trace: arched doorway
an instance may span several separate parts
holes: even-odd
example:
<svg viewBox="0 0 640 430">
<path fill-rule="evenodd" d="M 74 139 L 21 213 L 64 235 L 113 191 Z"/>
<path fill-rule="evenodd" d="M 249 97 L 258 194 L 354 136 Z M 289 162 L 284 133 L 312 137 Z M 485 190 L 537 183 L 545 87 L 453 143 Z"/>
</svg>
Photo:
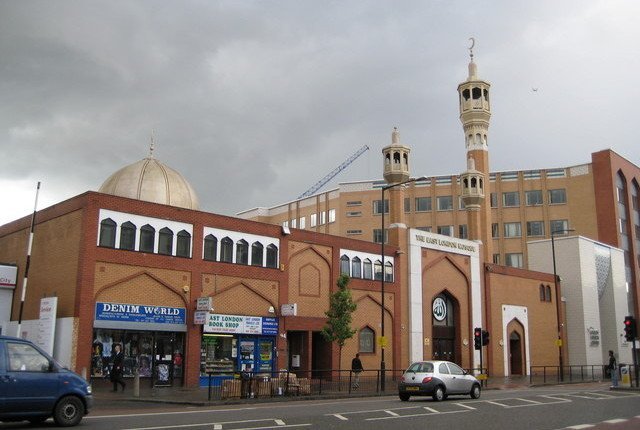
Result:
<svg viewBox="0 0 640 430">
<path fill-rule="evenodd" d="M 456 362 L 460 362 L 460 355 L 457 349 L 456 335 L 457 331 L 456 320 L 457 322 L 458 303 L 452 296 L 444 292 L 435 297 L 432 302 L 433 351 L 432 349 L 432 356 L 434 360 L 446 360 Z"/>
<path fill-rule="evenodd" d="M 509 336 L 510 367 L 510 375 L 523 375 L 523 344 L 522 339 L 520 335 L 517 331 L 512 331 Z"/>
</svg>

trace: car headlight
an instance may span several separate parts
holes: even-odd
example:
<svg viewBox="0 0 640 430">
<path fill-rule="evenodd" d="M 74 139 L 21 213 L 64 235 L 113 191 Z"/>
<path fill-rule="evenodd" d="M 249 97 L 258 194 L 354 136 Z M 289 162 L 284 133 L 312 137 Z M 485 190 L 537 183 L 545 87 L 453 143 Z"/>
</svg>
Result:
<svg viewBox="0 0 640 430">
<path fill-rule="evenodd" d="M 92 387 L 91 385 L 88 385 L 86 386 L 87 394 L 92 394 Z"/>
</svg>

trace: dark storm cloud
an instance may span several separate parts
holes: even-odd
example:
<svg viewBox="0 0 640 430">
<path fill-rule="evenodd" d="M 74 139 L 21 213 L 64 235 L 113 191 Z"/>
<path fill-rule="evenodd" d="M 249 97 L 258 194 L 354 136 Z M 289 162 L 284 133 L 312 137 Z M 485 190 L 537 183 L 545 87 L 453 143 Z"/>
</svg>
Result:
<svg viewBox="0 0 640 430">
<path fill-rule="evenodd" d="M 152 131 L 156 142 L 155 157 L 184 174 L 198 192 L 203 210 L 229 214 L 257 206 L 268 206 L 293 199 L 366 143 L 372 149 L 332 182 L 380 178 L 380 149 L 389 143 L 392 128 L 399 125 L 403 143 L 411 145 L 414 173 L 430 175 L 457 173 L 465 168 L 462 133 L 458 118 L 456 86 L 467 77 L 468 37 L 478 39 L 475 51 L 481 77 L 492 83 L 493 114 L 490 140 L 492 168 L 498 170 L 562 166 L 590 162 L 590 152 L 610 147 L 638 164 L 630 126 L 637 86 L 629 86 L 639 65 L 634 50 L 639 31 L 631 19 L 640 12 L 634 2 L 493 2 L 486 6 L 477 2 L 371 1 L 34 1 L 0 1 L 0 149 L 5 156 L 0 171 L 0 224 L 30 212 L 36 180 L 43 180 L 42 207 L 99 186 L 113 171 L 147 156 Z"/>
</svg>

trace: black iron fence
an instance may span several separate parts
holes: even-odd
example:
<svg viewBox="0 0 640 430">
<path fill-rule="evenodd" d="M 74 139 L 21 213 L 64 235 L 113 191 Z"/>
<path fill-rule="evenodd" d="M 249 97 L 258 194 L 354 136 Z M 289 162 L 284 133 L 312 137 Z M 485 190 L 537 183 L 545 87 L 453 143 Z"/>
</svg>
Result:
<svg viewBox="0 0 640 430">
<path fill-rule="evenodd" d="M 570 366 L 530 366 L 530 385 L 547 385 L 563 383 L 596 382 L 611 380 L 611 375 L 607 365 L 572 365 Z M 620 364 L 617 369 L 618 375 L 618 382 L 620 386 L 628 385 L 638 387 L 638 371 L 637 367 L 632 365 Z"/>
</svg>

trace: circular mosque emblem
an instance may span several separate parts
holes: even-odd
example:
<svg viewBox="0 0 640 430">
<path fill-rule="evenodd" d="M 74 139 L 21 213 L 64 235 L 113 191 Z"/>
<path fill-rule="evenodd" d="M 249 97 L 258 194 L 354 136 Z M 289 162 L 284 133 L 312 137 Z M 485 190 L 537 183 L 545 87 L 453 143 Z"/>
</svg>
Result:
<svg viewBox="0 0 640 430">
<path fill-rule="evenodd" d="M 438 321 L 443 321 L 446 317 L 447 310 L 445 301 L 442 297 L 437 297 L 433 302 L 432 309 L 434 318 Z"/>
</svg>

